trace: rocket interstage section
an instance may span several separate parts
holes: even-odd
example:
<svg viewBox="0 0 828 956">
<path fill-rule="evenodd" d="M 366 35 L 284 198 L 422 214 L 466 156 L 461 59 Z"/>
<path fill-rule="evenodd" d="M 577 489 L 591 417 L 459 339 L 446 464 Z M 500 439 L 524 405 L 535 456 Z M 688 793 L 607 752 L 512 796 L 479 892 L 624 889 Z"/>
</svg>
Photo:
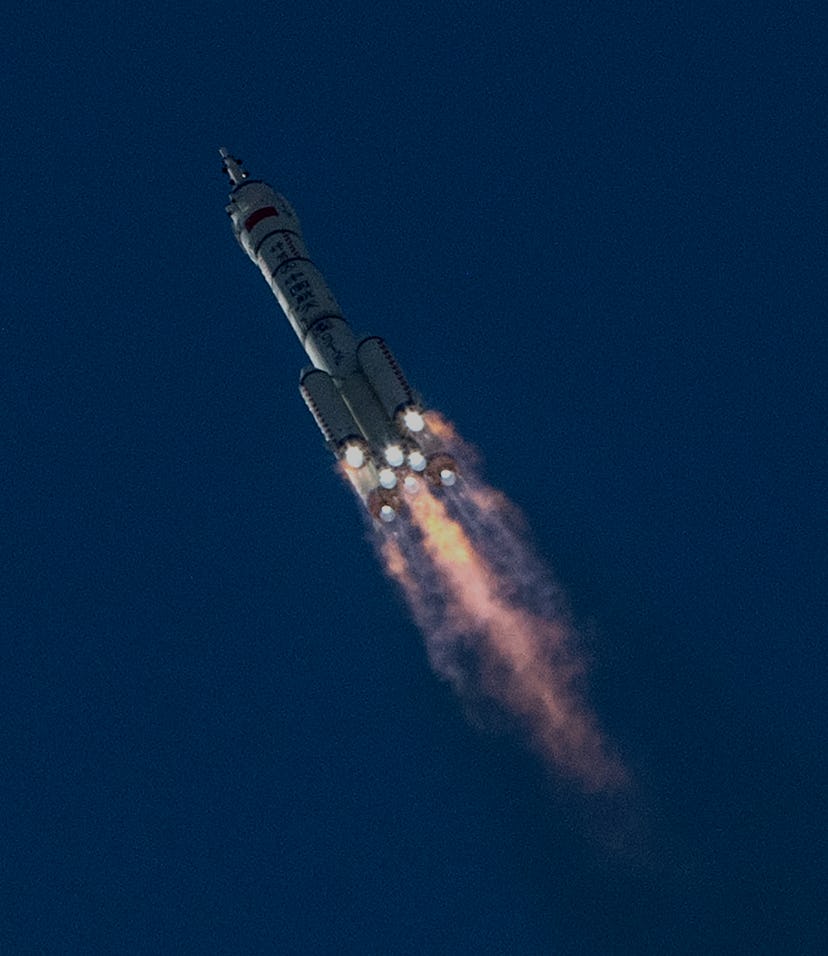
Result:
<svg viewBox="0 0 828 956">
<path fill-rule="evenodd" d="M 390 522 L 404 506 L 405 494 L 416 494 L 423 479 L 435 486 L 455 484 L 457 475 L 456 464 L 438 436 L 429 429 L 420 398 L 410 386 L 391 351 L 382 339 L 372 335 L 358 343 L 325 279 L 308 255 L 298 218 L 290 203 L 267 183 L 249 177 L 240 161 L 223 148 L 220 153 L 232 186 L 227 209 L 238 242 L 266 279 L 312 364 L 301 376 L 300 391 L 327 443 L 357 493 L 375 519 Z"/>
</svg>

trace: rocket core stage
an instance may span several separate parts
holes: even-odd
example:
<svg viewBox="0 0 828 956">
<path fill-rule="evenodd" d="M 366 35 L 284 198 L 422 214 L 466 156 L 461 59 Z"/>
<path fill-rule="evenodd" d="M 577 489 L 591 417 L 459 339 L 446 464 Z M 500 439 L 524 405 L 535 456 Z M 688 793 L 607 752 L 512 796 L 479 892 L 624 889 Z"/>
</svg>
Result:
<svg viewBox="0 0 828 956">
<path fill-rule="evenodd" d="M 376 335 L 357 341 L 321 273 L 308 256 L 297 216 L 288 201 L 265 182 L 250 178 L 240 162 L 223 147 L 220 151 L 231 188 L 227 210 L 238 242 L 264 275 L 313 365 L 301 372 L 300 391 L 327 442 L 362 501 L 375 519 L 390 523 L 403 506 L 405 492 L 415 493 L 423 476 L 432 486 L 453 485 L 458 477 L 455 461 L 443 448 L 441 438 L 429 428 L 419 396 L 412 390 L 388 346 Z"/>
</svg>

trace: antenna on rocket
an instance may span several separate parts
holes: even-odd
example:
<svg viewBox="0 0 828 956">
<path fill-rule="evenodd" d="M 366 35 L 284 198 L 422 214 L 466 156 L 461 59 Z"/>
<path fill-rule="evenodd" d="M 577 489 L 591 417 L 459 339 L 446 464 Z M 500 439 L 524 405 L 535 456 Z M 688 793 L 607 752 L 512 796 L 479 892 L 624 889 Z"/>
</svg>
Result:
<svg viewBox="0 0 828 956">
<path fill-rule="evenodd" d="M 226 148 L 222 147 L 219 151 L 223 161 L 223 169 L 229 177 L 233 185 L 238 185 L 246 179 L 249 174 L 242 168 L 242 160 L 232 156 Z"/>
</svg>

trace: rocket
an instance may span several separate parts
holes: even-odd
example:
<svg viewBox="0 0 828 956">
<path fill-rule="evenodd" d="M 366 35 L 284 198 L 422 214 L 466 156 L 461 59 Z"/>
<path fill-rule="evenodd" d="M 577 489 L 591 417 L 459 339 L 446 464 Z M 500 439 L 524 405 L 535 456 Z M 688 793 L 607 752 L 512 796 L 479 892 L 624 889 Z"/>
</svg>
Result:
<svg viewBox="0 0 828 956">
<path fill-rule="evenodd" d="M 457 465 L 443 447 L 439 436 L 430 429 L 420 396 L 411 388 L 392 352 L 381 338 L 373 335 L 358 341 L 317 266 L 309 258 L 297 216 L 288 201 L 265 182 L 250 177 L 240 161 L 223 148 L 219 151 L 231 186 L 227 210 L 237 242 L 262 272 L 312 364 L 300 373 L 300 391 L 328 445 L 362 502 L 376 521 L 391 522 L 405 507 L 405 494 L 416 494 L 422 480 L 433 486 L 451 486 L 457 481 Z"/>
</svg>

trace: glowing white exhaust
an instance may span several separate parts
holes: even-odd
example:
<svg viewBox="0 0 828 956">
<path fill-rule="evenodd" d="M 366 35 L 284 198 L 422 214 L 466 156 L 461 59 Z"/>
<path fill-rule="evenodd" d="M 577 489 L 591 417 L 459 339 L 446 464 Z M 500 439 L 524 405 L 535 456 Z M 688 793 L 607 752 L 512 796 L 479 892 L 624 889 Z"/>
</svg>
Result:
<svg viewBox="0 0 828 956">
<path fill-rule="evenodd" d="M 365 455 L 363 449 L 358 445 L 352 444 L 347 447 L 345 454 L 345 460 L 348 466 L 355 469 L 358 469 L 362 467 L 365 461 Z"/>
<path fill-rule="evenodd" d="M 390 445 L 385 448 L 384 456 L 388 464 L 393 467 L 399 467 L 403 462 L 405 457 L 402 448 L 398 445 Z"/>
<path fill-rule="evenodd" d="M 421 472 L 426 469 L 427 462 L 425 457 L 421 451 L 413 451 L 408 458 L 408 462 L 411 468 L 416 472 Z"/>
<path fill-rule="evenodd" d="M 417 410 L 412 408 L 407 410 L 404 414 L 403 419 L 405 426 L 412 432 L 416 433 L 422 431 L 426 425 L 423 417 Z"/>
<path fill-rule="evenodd" d="M 397 476 L 391 468 L 383 468 L 379 473 L 378 477 L 380 485 L 387 490 L 393 489 L 397 483 Z"/>
</svg>

